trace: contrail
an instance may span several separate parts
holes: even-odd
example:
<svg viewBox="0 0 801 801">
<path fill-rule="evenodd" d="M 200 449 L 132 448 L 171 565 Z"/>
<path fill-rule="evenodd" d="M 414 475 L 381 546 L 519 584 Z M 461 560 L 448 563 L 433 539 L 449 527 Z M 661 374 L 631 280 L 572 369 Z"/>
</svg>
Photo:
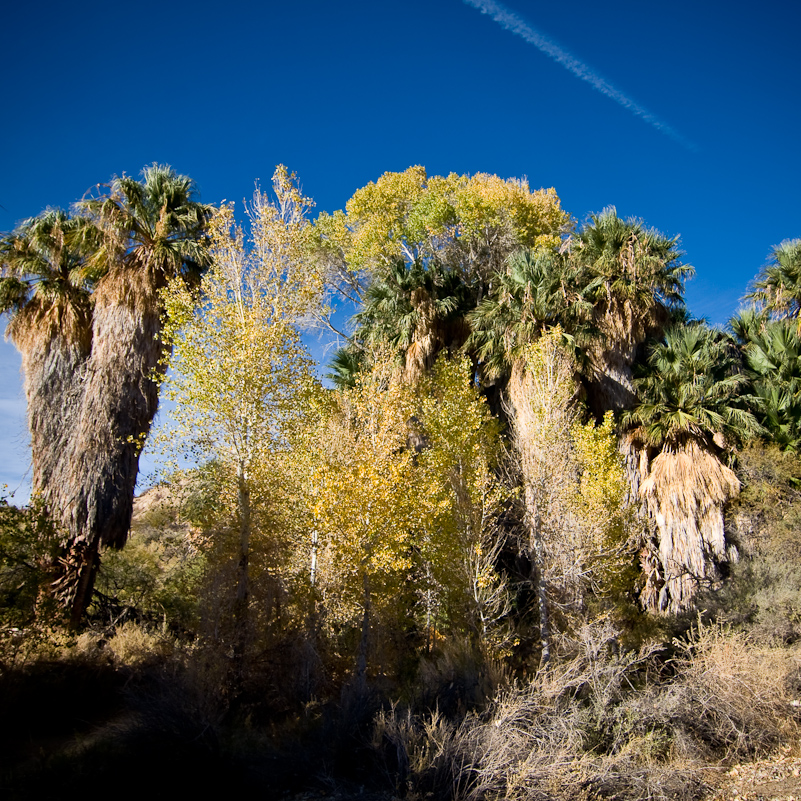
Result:
<svg viewBox="0 0 801 801">
<path fill-rule="evenodd" d="M 517 35 L 540 50 L 579 78 L 589 83 L 592 87 L 684 146 L 693 151 L 698 147 L 646 109 L 634 101 L 595 72 L 591 68 L 563 49 L 516 14 L 493 0 L 464 0 L 462 1 L 488 15 L 505 29 Z"/>
</svg>

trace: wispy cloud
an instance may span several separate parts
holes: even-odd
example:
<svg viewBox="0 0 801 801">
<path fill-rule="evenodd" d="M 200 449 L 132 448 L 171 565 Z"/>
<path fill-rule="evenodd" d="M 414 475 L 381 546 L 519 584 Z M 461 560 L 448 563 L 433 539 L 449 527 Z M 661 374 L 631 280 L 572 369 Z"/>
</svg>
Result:
<svg viewBox="0 0 801 801">
<path fill-rule="evenodd" d="M 587 82 L 594 88 L 674 140 L 691 150 L 697 150 L 697 146 L 653 114 L 630 98 L 573 55 L 560 47 L 547 36 L 537 30 L 515 13 L 493 0 L 462 0 L 467 4 L 486 14 L 505 29 L 517 35 L 540 50 L 582 80 Z"/>
</svg>

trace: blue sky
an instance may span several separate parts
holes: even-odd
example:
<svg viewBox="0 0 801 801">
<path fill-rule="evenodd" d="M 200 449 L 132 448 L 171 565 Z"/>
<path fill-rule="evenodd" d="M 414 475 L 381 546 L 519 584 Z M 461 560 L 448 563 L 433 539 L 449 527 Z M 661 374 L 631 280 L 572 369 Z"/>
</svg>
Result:
<svg viewBox="0 0 801 801">
<path fill-rule="evenodd" d="M 196 179 L 204 201 L 240 200 L 251 195 L 255 180 L 267 185 L 277 162 L 295 170 L 320 211 L 341 208 L 354 191 L 383 173 L 423 163 L 431 174 L 490 172 L 504 177 L 527 176 L 533 188 L 555 186 L 565 208 L 579 221 L 610 204 L 671 236 L 677 234 L 697 276 L 686 288 L 690 311 L 723 324 L 776 243 L 801 236 L 801 105 L 799 101 L 801 4 L 794 2 L 587 2 L 544 3 L 518 0 L 487 6 L 488 0 L 418 0 L 369 2 L 142 2 L 132 6 L 103 2 L 45 3 L 5 10 L 0 66 L 5 92 L 0 131 L 0 231 L 51 205 L 68 206 L 94 184 L 123 172 L 136 175 L 146 163 L 165 162 Z M 7 342 L 0 349 L 0 481 L 26 494 L 27 449 L 18 356 Z"/>
</svg>

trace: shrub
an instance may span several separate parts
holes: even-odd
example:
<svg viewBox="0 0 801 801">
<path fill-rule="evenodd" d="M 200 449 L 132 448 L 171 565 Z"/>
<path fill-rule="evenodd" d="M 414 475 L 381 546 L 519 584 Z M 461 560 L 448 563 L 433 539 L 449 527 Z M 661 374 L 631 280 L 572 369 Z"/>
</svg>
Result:
<svg viewBox="0 0 801 801">
<path fill-rule="evenodd" d="M 386 773 L 419 797 L 431 792 L 435 798 L 471 799 L 564 799 L 609 797 L 633 799 L 691 799 L 705 793 L 702 769 L 709 758 L 738 759 L 758 756 L 798 736 L 799 726 L 791 714 L 790 695 L 799 678 L 799 658 L 787 650 L 754 647 L 745 635 L 721 626 L 698 626 L 686 640 L 674 643 L 676 654 L 666 669 L 657 645 L 644 646 L 638 651 L 618 652 L 616 632 L 607 619 L 586 626 L 570 641 L 562 642 L 560 657 L 530 683 L 502 689 L 484 714 L 469 713 L 459 722 L 449 721 L 437 711 L 421 717 L 393 708 L 377 717 L 372 746 L 382 754 Z"/>
</svg>

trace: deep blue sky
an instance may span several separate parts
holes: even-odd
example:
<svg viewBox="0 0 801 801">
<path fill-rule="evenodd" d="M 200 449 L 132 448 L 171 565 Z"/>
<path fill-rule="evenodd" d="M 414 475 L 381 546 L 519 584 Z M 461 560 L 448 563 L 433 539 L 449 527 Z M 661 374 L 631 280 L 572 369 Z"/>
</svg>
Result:
<svg viewBox="0 0 801 801">
<path fill-rule="evenodd" d="M 672 236 L 677 234 L 697 276 L 686 288 L 691 312 L 723 324 L 776 243 L 801 236 L 801 106 L 799 102 L 801 5 L 796 2 L 708 2 L 685 0 L 647 4 L 637 0 L 545 3 L 511 0 L 503 6 L 695 146 L 689 148 L 589 85 L 537 48 L 461 0 L 431 0 L 273 3 L 144 2 L 130 5 L 103 2 L 18 4 L 3 13 L 5 35 L 0 61 L 5 97 L 0 128 L 0 232 L 51 205 L 67 206 L 93 185 L 123 171 L 135 175 L 149 162 L 165 162 L 196 179 L 205 202 L 248 198 L 257 179 L 267 185 L 277 162 L 295 170 L 320 211 L 341 208 L 355 190 L 385 172 L 423 163 L 431 174 L 490 172 L 504 177 L 527 176 L 533 188 L 553 186 L 577 221 L 611 204 Z M 18 356 L 8 343 L 0 351 L 0 481 L 25 494 L 27 450 Z"/>
</svg>

